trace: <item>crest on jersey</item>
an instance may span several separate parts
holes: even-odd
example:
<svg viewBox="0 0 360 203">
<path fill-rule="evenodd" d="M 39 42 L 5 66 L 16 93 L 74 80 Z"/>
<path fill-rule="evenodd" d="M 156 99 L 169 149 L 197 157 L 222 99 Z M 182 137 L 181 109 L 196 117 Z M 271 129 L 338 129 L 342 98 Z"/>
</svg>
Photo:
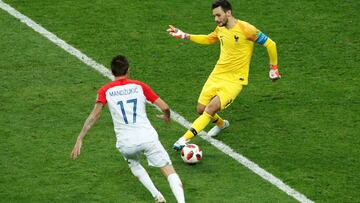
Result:
<svg viewBox="0 0 360 203">
<path fill-rule="evenodd" d="M 234 36 L 235 42 L 238 43 L 239 37 L 235 35 Z"/>
</svg>

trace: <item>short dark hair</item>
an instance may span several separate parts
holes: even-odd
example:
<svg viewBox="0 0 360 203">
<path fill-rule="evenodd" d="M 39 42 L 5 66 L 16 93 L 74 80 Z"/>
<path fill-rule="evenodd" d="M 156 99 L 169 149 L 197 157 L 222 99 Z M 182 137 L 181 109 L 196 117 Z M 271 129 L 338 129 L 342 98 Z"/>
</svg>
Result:
<svg viewBox="0 0 360 203">
<path fill-rule="evenodd" d="M 232 6 L 231 6 L 230 2 L 229 2 L 226 0 L 216 0 L 212 5 L 212 9 L 214 9 L 220 6 L 224 12 L 226 12 L 230 10 L 232 10 Z"/>
<path fill-rule="evenodd" d="M 126 57 L 122 55 L 118 55 L 113 58 L 111 62 L 111 69 L 114 76 L 122 76 L 126 74 L 128 70 L 129 65 Z"/>
</svg>

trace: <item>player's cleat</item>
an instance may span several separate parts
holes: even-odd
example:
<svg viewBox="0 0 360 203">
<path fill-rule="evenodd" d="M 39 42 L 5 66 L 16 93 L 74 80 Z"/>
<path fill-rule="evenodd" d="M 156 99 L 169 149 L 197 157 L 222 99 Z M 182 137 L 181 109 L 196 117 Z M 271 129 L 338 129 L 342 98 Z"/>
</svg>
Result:
<svg viewBox="0 0 360 203">
<path fill-rule="evenodd" d="M 225 129 L 225 128 L 229 127 L 230 123 L 229 125 L 229 121 L 225 120 L 224 119 L 224 123 L 223 126 L 219 127 L 215 125 L 207 134 L 208 136 L 213 137 L 219 134 L 221 130 Z"/>
<path fill-rule="evenodd" d="M 180 138 L 174 143 L 173 148 L 174 150 L 179 151 L 186 145 L 187 145 L 187 143 L 188 141 L 184 139 L 186 138 L 182 137 Z"/>
<path fill-rule="evenodd" d="M 164 195 L 159 194 L 159 195 L 155 197 L 155 203 L 166 203 L 166 201 L 164 197 L 162 196 Z"/>
</svg>

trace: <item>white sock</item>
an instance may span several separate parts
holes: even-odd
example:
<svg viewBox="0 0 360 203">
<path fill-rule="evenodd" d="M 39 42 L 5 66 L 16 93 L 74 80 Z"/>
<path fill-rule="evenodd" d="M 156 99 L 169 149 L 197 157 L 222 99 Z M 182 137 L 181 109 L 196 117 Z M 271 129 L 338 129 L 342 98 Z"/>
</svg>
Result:
<svg viewBox="0 0 360 203">
<path fill-rule="evenodd" d="M 178 203 L 185 203 L 184 191 L 183 190 L 182 183 L 177 173 L 171 173 L 167 178 L 168 181 L 170 185 L 172 191 Z"/>
<path fill-rule="evenodd" d="M 153 183 L 145 169 L 143 168 L 141 164 L 130 164 L 129 166 L 134 176 L 136 176 L 139 180 L 147 189 L 152 195 L 154 197 L 158 196 L 160 193 Z"/>
</svg>

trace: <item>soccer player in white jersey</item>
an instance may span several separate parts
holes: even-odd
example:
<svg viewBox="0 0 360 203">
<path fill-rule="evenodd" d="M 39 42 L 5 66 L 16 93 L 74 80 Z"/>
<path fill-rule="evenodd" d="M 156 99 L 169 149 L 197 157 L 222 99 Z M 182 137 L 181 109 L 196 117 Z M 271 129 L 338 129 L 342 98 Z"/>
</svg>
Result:
<svg viewBox="0 0 360 203">
<path fill-rule="evenodd" d="M 147 117 L 145 108 L 147 100 L 157 106 L 162 110 L 163 114 L 156 116 L 166 122 L 170 122 L 170 111 L 168 106 L 149 86 L 142 82 L 128 79 L 129 64 L 125 56 L 120 55 L 113 58 L 111 65 L 112 72 L 115 77 L 115 80 L 105 85 L 99 89 L 95 106 L 85 122 L 81 131 L 78 136 L 74 147 L 71 153 L 71 158 L 75 159 L 79 156 L 84 137 L 90 129 L 99 118 L 103 107 L 108 103 L 113 121 L 115 133 L 117 139 L 116 146 L 127 162 L 133 175 L 137 177 L 142 184 L 147 188 L 154 198 L 156 202 L 166 202 L 165 199 L 155 186 L 146 171 L 139 162 L 140 155 L 145 153 L 149 166 L 158 167 L 167 179 L 174 195 L 178 203 L 185 202 L 184 194 L 181 181 L 174 169 L 168 154 L 158 139 L 158 134 L 151 124 Z"/>
</svg>

